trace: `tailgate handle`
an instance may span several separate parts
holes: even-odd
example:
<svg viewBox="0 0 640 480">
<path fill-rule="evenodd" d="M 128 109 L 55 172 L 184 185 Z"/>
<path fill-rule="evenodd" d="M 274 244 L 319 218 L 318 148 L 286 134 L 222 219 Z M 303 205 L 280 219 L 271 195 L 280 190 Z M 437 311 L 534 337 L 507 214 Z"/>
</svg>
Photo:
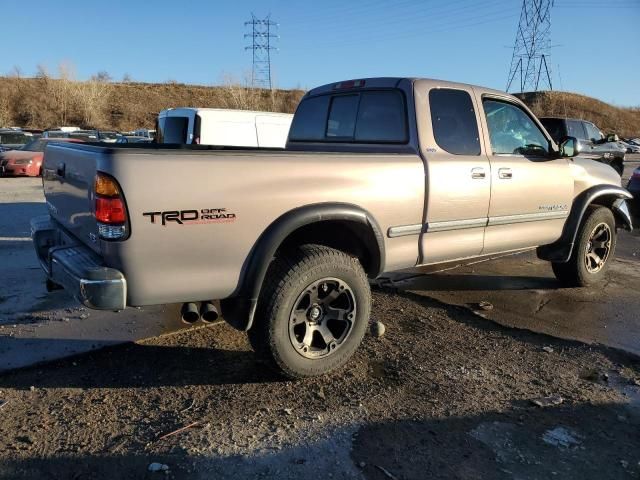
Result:
<svg viewBox="0 0 640 480">
<path fill-rule="evenodd" d="M 64 178 L 65 176 L 66 165 L 63 161 L 62 163 L 58 164 L 57 169 L 56 171 L 58 176 Z"/>
</svg>

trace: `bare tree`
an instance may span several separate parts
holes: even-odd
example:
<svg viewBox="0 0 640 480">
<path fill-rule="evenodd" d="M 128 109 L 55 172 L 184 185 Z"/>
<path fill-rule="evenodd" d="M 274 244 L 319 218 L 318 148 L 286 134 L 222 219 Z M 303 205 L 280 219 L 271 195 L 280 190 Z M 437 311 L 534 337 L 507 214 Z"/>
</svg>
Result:
<svg viewBox="0 0 640 480">
<path fill-rule="evenodd" d="M 18 78 L 22 78 L 23 74 L 23 72 L 20 66 L 16 65 L 15 64 L 9 73 L 8 77 Z"/>
<path fill-rule="evenodd" d="M 47 66 L 44 64 L 38 64 L 36 68 L 36 78 L 46 79 L 49 78 L 49 74 Z"/>
<path fill-rule="evenodd" d="M 83 124 L 89 126 L 96 128 L 103 126 L 105 122 L 104 114 L 106 109 L 106 103 L 110 88 L 113 88 L 106 82 L 100 81 L 96 78 L 93 78 L 86 82 L 78 82 L 76 85 L 76 101 L 82 117 Z"/>
<path fill-rule="evenodd" d="M 94 80 L 101 83 L 109 83 L 113 80 L 112 79 L 111 75 L 106 71 L 102 70 L 103 71 L 99 71 L 96 75 L 92 76 L 92 80 Z"/>
<path fill-rule="evenodd" d="M 128 73 L 123 74 L 122 83 L 131 83 L 133 80 L 130 74 Z"/>
</svg>

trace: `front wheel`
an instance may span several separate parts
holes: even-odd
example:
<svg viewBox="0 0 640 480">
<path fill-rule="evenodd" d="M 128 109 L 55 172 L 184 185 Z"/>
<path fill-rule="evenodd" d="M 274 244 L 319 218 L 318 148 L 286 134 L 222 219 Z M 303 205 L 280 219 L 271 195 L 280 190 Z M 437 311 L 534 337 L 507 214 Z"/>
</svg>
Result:
<svg viewBox="0 0 640 480">
<path fill-rule="evenodd" d="M 613 169 L 617 172 L 620 177 L 622 177 L 624 172 L 624 165 L 623 160 L 621 160 L 610 164 Z"/>
<path fill-rule="evenodd" d="M 291 251 L 278 255 L 271 264 L 258 303 L 254 324 L 248 333 L 250 342 L 257 354 L 271 366 L 290 378 L 301 378 L 322 375 L 343 366 L 355 352 L 363 338 L 370 314 L 371 300 L 368 279 L 358 259 L 338 250 L 318 245 L 304 245 Z"/>
<path fill-rule="evenodd" d="M 615 219 L 610 209 L 603 207 L 589 207 L 579 228 L 571 257 L 567 263 L 553 263 L 552 268 L 557 279 L 567 286 L 576 287 L 589 286 L 603 279 L 610 264 L 615 251 L 616 241 Z"/>
</svg>

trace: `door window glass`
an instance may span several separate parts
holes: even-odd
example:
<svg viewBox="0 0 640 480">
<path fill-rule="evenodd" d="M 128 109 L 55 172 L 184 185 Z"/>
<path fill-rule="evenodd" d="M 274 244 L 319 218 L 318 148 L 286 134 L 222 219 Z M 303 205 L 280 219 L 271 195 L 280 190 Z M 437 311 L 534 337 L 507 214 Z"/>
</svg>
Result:
<svg viewBox="0 0 640 480">
<path fill-rule="evenodd" d="M 584 124 L 587 134 L 588 139 L 594 141 L 598 141 L 602 139 L 603 137 L 601 133 L 596 126 L 588 122 L 584 122 Z"/>
<path fill-rule="evenodd" d="M 542 132 L 529 116 L 518 106 L 505 102 L 486 99 L 483 103 L 488 126 L 492 150 L 494 154 L 512 154 L 532 156 L 546 156 L 548 152 L 548 141 Z"/>
<path fill-rule="evenodd" d="M 574 137 L 578 139 L 585 139 L 587 138 L 583 127 L 582 122 L 575 120 L 567 120 L 567 135 Z"/>
<path fill-rule="evenodd" d="M 429 99 L 434 137 L 439 147 L 450 153 L 458 155 L 480 155 L 480 145 L 476 115 L 470 95 L 466 91 L 450 89 L 432 89 L 429 93 Z"/>
</svg>

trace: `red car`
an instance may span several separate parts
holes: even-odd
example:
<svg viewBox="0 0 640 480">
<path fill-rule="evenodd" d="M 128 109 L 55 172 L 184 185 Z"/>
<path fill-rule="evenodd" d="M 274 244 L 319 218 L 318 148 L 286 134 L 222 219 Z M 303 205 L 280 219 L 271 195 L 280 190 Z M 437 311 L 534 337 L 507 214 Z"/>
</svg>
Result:
<svg viewBox="0 0 640 480">
<path fill-rule="evenodd" d="M 0 153 L 0 175 L 7 176 L 31 176 L 36 177 L 42 175 L 42 166 L 45 147 L 49 141 L 62 142 L 81 142 L 83 140 L 62 138 L 53 138 L 51 139 L 39 138 L 31 141 L 18 150 L 11 150 Z"/>
</svg>

